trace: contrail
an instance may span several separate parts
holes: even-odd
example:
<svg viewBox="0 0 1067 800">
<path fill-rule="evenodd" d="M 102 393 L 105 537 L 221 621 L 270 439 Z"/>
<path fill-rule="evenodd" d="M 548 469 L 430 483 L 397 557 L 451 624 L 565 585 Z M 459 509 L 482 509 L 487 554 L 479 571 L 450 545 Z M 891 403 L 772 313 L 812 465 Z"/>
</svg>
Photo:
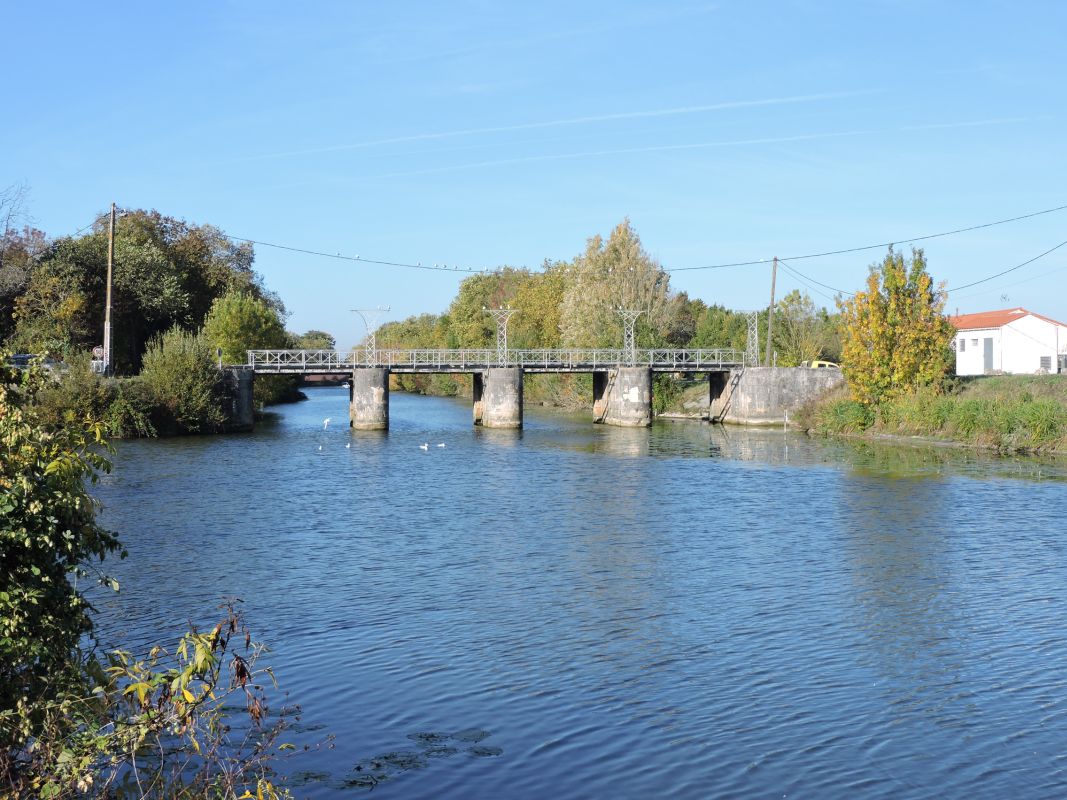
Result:
<svg viewBox="0 0 1067 800">
<path fill-rule="evenodd" d="M 768 137 L 666 145 L 662 145 L 538 155 L 467 163 L 433 168 L 368 175 L 364 179 L 410 176 L 531 162 L 573 159 L 578 158 L 657 152 L 677 151 L 766 144 L 778 144 L 899 132 L 974 127 L 1029 121 L 1034 118 L 1013 117 L 981 120 L 925 124 L 883 129 L 864 129 L 774 137 Z"/>
<path fill-rule="evenodd" d="M 466 163 L 412 170 L 367 174 L 351 177 L 327 179 L 326 183 L 344 183 L 353 180 L 366 180 L 434 174 L 505 165 L 606 156 L 658 152 L 694 150 L 766 144 L 781 144 L 903 132 L 974 127 L 1032 121 L 1035 117 L 1011 117 L 902 126 L 890 128 L 875 128 L 774 137 L 766 137 L 691 143 L 582 151 L 578 152 L 536 155 Z M 321 184 L 320 180 L 302 181 L 260 188 L 275 190 Z"/>
<path fill-rule="evenodd" d="M 865 90 L 859 91 L 826 93 L 717 103 L 713 104 L 627 112 L 569 118 L 509 125 L 424 133 L 316 148 L 279 152 L 247 157 L 239 160 L 250 161 L 319 154 L 408 142 L 440 139 L 472 135 L 508 132 L 624 120 L 673 116 L 734 109 L 783 105 L 876 94 L 884 90 Z"/>
</svg>

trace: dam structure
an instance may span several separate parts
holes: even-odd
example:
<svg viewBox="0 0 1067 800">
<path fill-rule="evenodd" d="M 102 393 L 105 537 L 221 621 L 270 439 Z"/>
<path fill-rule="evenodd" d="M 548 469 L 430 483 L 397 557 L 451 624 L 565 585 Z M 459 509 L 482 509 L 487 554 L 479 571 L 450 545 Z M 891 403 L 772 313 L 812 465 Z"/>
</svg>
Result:
<svg viewBox="0 0 1067 800">
<path fill-rule="evenodd" d="M 747 354 L 732 349 L 499 349 L 398 349 L 358 348 L 348 352 L 332 350 L 249 350 L 244 368 L 256 374 L 350 375 L 350 427 L 363 430 L 387 430 L 389 422 L 389 374 L 434 373 L 470 374 L 473 378 L 473 424 L 491 428 L 522 428 L 523 416 L 523 375 L 530 373 L 591 373 L 593 377 L 593 422 L 626 427 L 649 427 L 652 422 L 652 375 L 657 372 L 685 374 L 707 373 L 712 396 L 717 386 L 725 389 L 731 373 L 744 368 Z"/>
</svg>

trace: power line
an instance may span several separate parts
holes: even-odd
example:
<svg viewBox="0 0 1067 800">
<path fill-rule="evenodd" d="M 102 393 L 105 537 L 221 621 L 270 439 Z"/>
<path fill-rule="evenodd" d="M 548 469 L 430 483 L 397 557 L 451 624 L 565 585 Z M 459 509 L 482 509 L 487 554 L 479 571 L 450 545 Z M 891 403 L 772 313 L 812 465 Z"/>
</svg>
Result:
<svg viewBox="0 0 1067 800">
<path fill-rule="evenodd" d="M 779 259 L 779 263 L 788 274 L 792 275 L 800 285 L 831 302 L 835 302 L 835 298 L 806 281 L 801 274 L 791 269 Z"/>
<path fill-rule="evenodd" d="M 801 278 L 830 290 L 836 293 L 849 296 L 853 296 L 855 293 L 834 287 L 821 282 L 801 272 L 787 263 L 785 259 L 779 258 L 778 260 L 780 264 L 785 264 L 790 272 Z"/>
<path fill-rule="evenodd" d="M 991 291 L 1000 291 L 1011 288 L 1058 273 L 1067 267 L 1067 264 L 1061 264 L 1051 270 L 997 287 L 989 290 L 984 290 L 983 292 L 971 293 L 955 299 L 957 300 L 966 299 L 986 295 Z"/>
<path fill-rule="evenodd" d="M 439 271 L 475 273 L 483 273 L 489 270 L 446 265 L 442 264 L 424 265 L 420 262 L 412 263 L 365 258 L 358 255 L 352 256 L 336 253 L 332 253 L 267 242 L 223 233 L 229 239 L 292 252 L 360 263 L 386 266 Z"/>
<path fill-rule="evenodd" d="M 1067 239 L 1046 251 L 1028 260 L 990 276 L 949 290 L 949 293 L 969 288 L 990 281 L 1028 265 L 1059 249 L 1067 244 Z"/>
<path fill-rule="evenodd" d="M 789 260 L 799 260 L 851 253 L 888 247 L 894 244 L 918 242 L 1010 223 L 1060 211 L 1067 209 L 1067 204 L 1056 207 L 1042 210 L 1010 218 L 937 233 L 913 237 L 903 237 L 887 242 L 843 249 L 793 256 L 789 256 Z M 756 260 L 689 267 L 677 267 L 664 270 L 670 272 L 728 268 L 732 267 L 757 265 L 767 263 L 769 259 Z"/>
</svg>

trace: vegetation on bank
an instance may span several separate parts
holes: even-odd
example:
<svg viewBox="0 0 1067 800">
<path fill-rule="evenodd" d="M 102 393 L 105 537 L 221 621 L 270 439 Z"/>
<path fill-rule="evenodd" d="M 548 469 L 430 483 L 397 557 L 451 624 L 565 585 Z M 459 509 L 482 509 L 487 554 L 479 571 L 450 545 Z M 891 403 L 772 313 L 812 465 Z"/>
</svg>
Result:
<svg viewBox="0 0 1067 800">
<path fill-rule="evenodd" d="M 964 379 L 948 377 L 953 360 L 950 344 L 954 331 L 943 314 L 945 295 L 942 287 L 935 288 L 921 250 L 913 250 L 910 260 L 891 250 L 881 263 L 871 267 L 866 289 L 839 303 L 842 313 L 842 365 L 848 386 L 805 407 L 797 417 L 797 422 L 816 433 L 920 436 L 1010 452 L 1067 451 L 1067 375 L 993 376 Z"/>
<path fill-rule="evenodd" d="M 332 337 L 317 330 L 300 336 L 284 330 L 285 307 L 253 269 L 254 252 L 250 244 L 236 243 L 214 226 L 190 224 L 152 211 L 127 210 L 117 218 L 114 241 L 112 308 L 113 379 L 94 378 L 88 371 L 89 353 L 103 339 L 109 219 L 101 214 L 84 234 L 54 238 L 24 223 L 23 190 L 15 188 L 0 193 L 0 318 L 0 345 L 12 352 L 37 354 L 68 365 L 52 374 L 58 384 L 40 398 L 56 417 L 68 410 L 104 423 L 111 436 L 167 435 L 219 430 L 221 410 L 204 401 L 219 394 L 218 347 L 225 363 L 245 363 L 245 349 L 333 345 Z M 301 399 L 295 378 L 272 375 L 255 382 L 256 406 Z"/>
<path fill-rule="evenodd" d="M 989 376 L 953 381 L 940 390 L 920 389 L 873 407 L 838 394 L 806 409 L 800 420 L 801 424 L 817 432 L 831 434 L 872 434 L 927 437 L 1009 452 L 1067 452 L 1067 376 L 1056 375 L 1032 376 Z"/>
<path fill-rule="evenodd" d="M 238 613 L 229 605 L 216 625 L 187 633 L 172 647 L 157 646 L 138 654 L 120 649 L 102 653 L 95 639 L 91 591 L 118 591 L 118 584 L 102 570 L 105 558 L 125 555 L 118 537 L 97 524 L 95 504 L 84 485 L 110 469 L 103 423 L 68 412 L 59 424 L 43 417 L 39 396 L 55 387 L 39 369 L 17 371 L 0 365 L 0 559 L 5 567 L 0 572 L 0 796 L 28 800 L 85 797 L 177 798 L 281 796 L 270 782 L 270 760 L 280 752 L 281 719 L 269 715 L 263 685 L 273 676 L 257 663 L 264 649 L 254 644 Z M 246 716 L 231 711 L 243 704 Z"/>
<path fill-rule="evenodd" d="M 376 336 L 380 348 L 481 348 L 494 346 L 496 327 L 486 308 L 509 306 L 518 311 L 508 325 L 508 343 L 510 348 L 622 347 L 623 327 L 617 308 L 641 310 L 635 329 L 637 347 L 721 348 L 746 349 L 749 315 L 671 291 L 669 274 L 646 252 L 628 219 L 616 226 L 606 240 L 597 235 L 588 240 L 585 251 L 569 261 L 546 262 L 539 271 L 506 267 L 491 273 L 474 275 L 464 280 L 445 313 L 420 315 L 383 325 Z M 837 360 L 840 350 L 836 316 L 816 307 L 808 296 L 794 290 L 776 305 L 773 331 L 777 365 L 794 366 L 816 357 Z M 588 406 L 592 380 L 580 375 L 539 375 L 526 378 L 525 393 L 527 401 L 569 407 Z M 460 376 L 393 376 L 394 389 L 444 395 L 470 395 L 470 380 Z M 668 400 L 675 389 L 668 378 L 657 379 L 655 396 Z M 767 313 L 759 315 L 760 339 L 766 335 Z"/>
</svg>

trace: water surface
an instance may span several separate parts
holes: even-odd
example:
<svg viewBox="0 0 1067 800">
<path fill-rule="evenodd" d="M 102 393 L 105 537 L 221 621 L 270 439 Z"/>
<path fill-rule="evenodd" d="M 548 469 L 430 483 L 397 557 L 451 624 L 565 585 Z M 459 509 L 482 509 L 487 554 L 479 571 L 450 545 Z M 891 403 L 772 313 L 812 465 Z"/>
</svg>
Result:
<svg viewBox="0 0 1067 800">
<path fill-rule="evenodd" d="M 467 402 L 393 394 L 388 434 L 349 432 L 344 389 L 323 388 L 299 405 L 281 408 L 252 435 L 123 442 L 113 472 L 98 489 L 107 526 L 120 531 L 131 557 L 111 567 L 124 586 L 121 599 L 100 602 L 104 633 L 136 647 L 210 618 L 220 596 L 239 596 L 258 637 L 271 643 L 270 663 L 304 714 L 285 740 L 311 744 L 332 733 L 335 744 L 284 761 L 300 797 L 354 797 L 368 772 L 386 776 L 374 795 L 393 798 L 892 797 L 1063 797 L 1067 792 L 1067 563 L 1064 552 L 1067 469 L 1055 462 L 995 459 L 964 452 L 827 443 L 793 435 L 680 422 L 632 431 L 589 424 L 588 418 L 529 410 L 524 432 L 473 429 Z"/>
</svg>

